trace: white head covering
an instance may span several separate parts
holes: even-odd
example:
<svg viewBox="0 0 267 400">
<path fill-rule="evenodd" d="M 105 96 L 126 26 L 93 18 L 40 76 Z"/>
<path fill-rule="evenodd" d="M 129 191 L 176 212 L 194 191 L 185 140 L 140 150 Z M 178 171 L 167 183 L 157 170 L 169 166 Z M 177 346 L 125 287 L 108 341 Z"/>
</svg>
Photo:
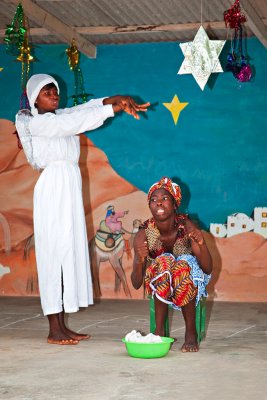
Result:
<svg viewBox="0 0 267 400">
<path fill-rule="evenodd" d="M 57 88 L 59 94 L 59 87 L 57 82 L 52 76 L 45 74 L 36 74 L 32 76 L 31 77 L 27 82 L 26 89 L 27 95 L 31 109 L 32 116 L 33 115 L 37 115 L 38 111 L 34 104 L 38 96 L 41 89 L 48 84 L 53 83 L 54 83 Z"/>
</svg>

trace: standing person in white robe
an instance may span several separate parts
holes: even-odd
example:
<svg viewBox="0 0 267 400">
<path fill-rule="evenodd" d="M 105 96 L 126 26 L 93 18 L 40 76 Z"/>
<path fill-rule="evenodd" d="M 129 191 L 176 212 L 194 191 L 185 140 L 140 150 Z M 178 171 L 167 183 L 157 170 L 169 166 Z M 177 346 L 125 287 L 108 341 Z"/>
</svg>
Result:
<svg viewBox="0 0 267 400">
<path fill-rule="evenodd" d="M 78 134 L 87 131 L 100 127 L 108 117 L 113 117 L 116 112 L 125 111 L 139 120 L 138 112 L 147 110 L 149 103 L 138 105 L 130 96 L 116 96 L 92 100 L 84 104 L 65 109 L 58 109 L 59 101 L 59 87 L 57 82 L 52 76 L 44 74 L 35 74 L 28 80 L 26 88 L 31 110 L 20 110 L 16 116 L 16 128 L 29 163 L 35 168 L 42 170 L 41 174 L 34 188 L 34 228 L 36 256 L 41 303 L 44 314 L 48 317 L 49 327 L 48 343 L 66 345 L 78 344 L 80 340 L 90 339 L 90 335 L 77 333 L 69 329 L 64 322 L 64 314 L 78 311 L 79 307 L 85 307 L 93 303 L 93 297 L 86 227 L 82 196 L 82 182 L 78 163 L 80 152 L 79 138 Z"/>
</svg>

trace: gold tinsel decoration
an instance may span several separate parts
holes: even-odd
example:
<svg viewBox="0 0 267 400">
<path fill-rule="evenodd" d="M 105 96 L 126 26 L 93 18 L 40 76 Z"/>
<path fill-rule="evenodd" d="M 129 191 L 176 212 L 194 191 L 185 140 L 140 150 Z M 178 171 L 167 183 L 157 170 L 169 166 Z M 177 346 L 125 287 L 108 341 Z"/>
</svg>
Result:
<svg viewBox="0 0 267 400">
<path fill-rule="evenodd" d="M 79 64 L 80 60 L 80 53 L 76 45 L 75 39 L 72 39 L 70 47 L 66 49 L 66 54 L 67 54 L 70 70 L 72 70 L 74 74 L 74 79 L 75 93 L 72 97 L 74 106 L 78 105 L 78 104 L 87 102 L 88 98 L 91 94 L 85 93 L 84 82 L 82 72 Z"/>
<path fill-rule="evenodd" d="M 71 70 L 75 70 L 78 67 L 79 63 L 79 58 L 80 54 L 76 45 L 75 39 L 72 39 L 70 47 L 66 49 L 66 51 L 68 58 L 68 62 Z"/>
</svg>

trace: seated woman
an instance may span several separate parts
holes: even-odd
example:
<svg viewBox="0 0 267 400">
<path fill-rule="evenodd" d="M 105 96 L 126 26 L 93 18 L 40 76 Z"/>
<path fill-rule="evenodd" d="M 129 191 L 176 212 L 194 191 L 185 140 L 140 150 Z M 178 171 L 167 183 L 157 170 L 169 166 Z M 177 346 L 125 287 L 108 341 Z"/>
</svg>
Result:
<svg viewBox="0 0 267 400">
<path fill-rule="evenodd" d="M 207 297 L 206 286 L 209 281 L 212 270 L 212 260 L 201 231 L 189 218 L 186 214 L 177 213 L 181 200 L 181 192 L 180 187 L 168 178 L 164 177 L 149 189 L 148 196 L 149 207 L 153 217 L 143 223 L 134 240 L 134 254 L 133 270 L 131 276 L 132 283 L 135 289 L 140 288 L 144 280 L 147 295 L 153 296 L 155 304 L 156 329 L 154 333 L 161 336 L 165 335 L 164 324 L 168 311 L 168 304 L 175 309 L 181 309 L 185 322 L 185 341 L 181 349 L 184 352 L 197 352 L 199 349 L 197 341 L 197 335 L 195 322 L 196 306 L 203 295 Z"/>
</svg>

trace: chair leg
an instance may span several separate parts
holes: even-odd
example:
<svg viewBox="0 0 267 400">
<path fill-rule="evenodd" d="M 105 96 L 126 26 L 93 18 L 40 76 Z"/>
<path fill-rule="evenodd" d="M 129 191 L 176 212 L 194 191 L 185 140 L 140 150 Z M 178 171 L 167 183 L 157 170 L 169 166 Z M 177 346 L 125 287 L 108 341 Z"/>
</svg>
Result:
<svg viewBox="0 0 267 400">
<path fill-rule="evenodd" d="M 196 308 L 196 326 L 198 343 L 200 343 L 202 339 L 204 339 L 206 331 L 206 299 L 204 298 L 202 298 L 199 302 Z"/>
<path fill-rule="evenodd" d="M 197 338 L 198 343 L 200 343 L 201 339 L 201 307 L 200 302 L 199 302 L 196 308 L 196 315 L 195 322 L 196 324 Z"/>
<path fill-rule="evenodd" d="M 204 338 L 206 334 L 206 298 L 204 298 L 202 299 L 201 310 L 201 330 L 202 338 Z"/>
</svg>

